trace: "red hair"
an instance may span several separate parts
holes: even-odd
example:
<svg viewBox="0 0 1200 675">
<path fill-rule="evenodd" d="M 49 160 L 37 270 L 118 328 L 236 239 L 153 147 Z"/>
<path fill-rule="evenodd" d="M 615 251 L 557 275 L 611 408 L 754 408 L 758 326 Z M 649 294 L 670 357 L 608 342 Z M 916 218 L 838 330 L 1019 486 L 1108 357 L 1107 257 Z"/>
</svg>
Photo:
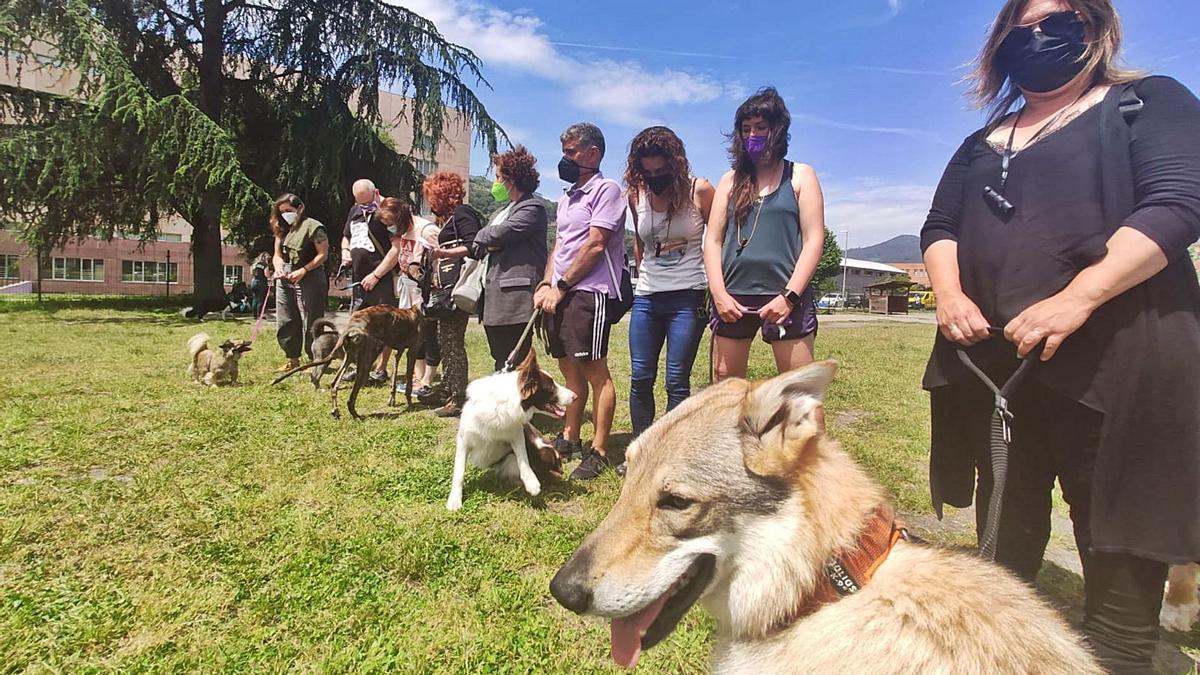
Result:
<svg viewBox="0 0 1200 675">
<path fill-rule="evenodd" d="M 462 178 L 458 174 L 448 171 L 441 171 L 431 175 L 424 180 L 422 188 L 423 194 L 433 212 L 442 216 L 448 216 L 464 202 L 465 192 Z"/>
</svg>

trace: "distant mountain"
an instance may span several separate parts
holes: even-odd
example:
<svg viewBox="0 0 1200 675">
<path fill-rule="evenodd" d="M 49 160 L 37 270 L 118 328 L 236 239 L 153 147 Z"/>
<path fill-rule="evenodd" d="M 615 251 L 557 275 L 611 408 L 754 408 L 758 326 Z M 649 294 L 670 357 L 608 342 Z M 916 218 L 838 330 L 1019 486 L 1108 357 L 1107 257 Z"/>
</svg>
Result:
<svg viewBox="0 0 1200 675">
<path fill-rule="evenodd" d="M 922 261 L 922 256 L 920 248 L 920 237 L 913 235 L 900 235 L 884 242 L 872 246 L 851 249 L 846 252 L 847 257 L 860 260 L 885 263 L 918 263 Z"/>
</svg>

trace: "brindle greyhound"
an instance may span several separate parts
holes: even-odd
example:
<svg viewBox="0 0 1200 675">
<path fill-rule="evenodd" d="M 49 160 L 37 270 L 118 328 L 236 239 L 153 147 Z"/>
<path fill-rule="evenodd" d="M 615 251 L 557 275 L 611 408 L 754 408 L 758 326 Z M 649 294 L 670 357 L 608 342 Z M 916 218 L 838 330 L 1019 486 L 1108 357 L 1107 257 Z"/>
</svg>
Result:
<svg viewBox="0 0 1200 675">
<path fill-rule="evenodd" d="M 332 397 L 331 416 L 338 417 L 337 393 L 344 371 L 351 362 L 357 367 L 352 390 L 347 405 L 350 414 L 357 419 L 363 419 L 355 410 L 356 396 L 368 377 L 374 363 L 385 347 L 394 349 L 395 359 L 391 390 L 388 405 L 395 406 L 398 365 L 401 354 L 407 352 L 406 384 L 406 404 L 412 405 L 411 392 L 416 353 L 425 338 L 423 333 L 424 319 L 419 307 L 402 310 L 382 304 L 354 312 L 334 348 L 326 358 L 313 361 L 288 371 L 277 378 L 272 384 L 278 383 L 295 373 L 306 369 L 326 365 L 341 354 L 343 363 L 335 376 L 331 387 Z"/>
</svg>

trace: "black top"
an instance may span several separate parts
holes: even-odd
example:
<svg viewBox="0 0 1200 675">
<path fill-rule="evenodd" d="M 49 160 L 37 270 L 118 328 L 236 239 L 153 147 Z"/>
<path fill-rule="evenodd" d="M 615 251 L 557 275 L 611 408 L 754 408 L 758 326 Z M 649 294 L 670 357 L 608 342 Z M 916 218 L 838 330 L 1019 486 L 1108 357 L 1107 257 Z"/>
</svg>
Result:
<svg viewBox="0 0 1200 675">
<path fill-rule="evenodd" d="M 1009 219 L 996 215 L 982 196 L 984 185 L 998 186 L 1001 159 L 980 130 L 967 139 L 947 167 L 922 233 L 922 250 L 943 239 L 957 240 L 962 288 L 993 325 L 1003 326 L 1027 307 L 1062 290 L 1078 273 L 1107 254 L 1106 241 L 1122 226 L 1132 227 L 1158 243 L 1169 261 L 1168 268 L 1099 308 L 1048 363 L 1039 364 L 1029 373 L 1050 388 L 1105 414 L 1094 474 L 1091 526 L 1095 549 L 1177 562 L 1200 559 L 1200 409 L 1200 286 L 1186 250 L 1200 234 L 1200 101 L 1175 80 L 1155 76 L 1131 86 L 1145 106 L 1127 121 L 1118 108 L 1127 86 L 1114 87 L 1104 102 L 1014 156 L 1006 194 L 1016 208 Z M 923 383 L 930 390 L 973 377 L 956 358 L 956 346 L 938 334 Z M 1015 364 L 1015 346 L 995 338 L 972 349 L 972 357 L 993 372 L 1004 372 Z M 932 476 L 936 500 L 964 507 L 969 501 L 970 485 L 938 486 L 939 476 Z M 955 429 L 934 428 L 935 452 L 972 452 L 970 448 L 956 448 Z"/>
<path fill-rule="evenodd" d="M 375 270 L 391 249 L 391 236 L 387 227 L 373 214 L 369 216 L 363 212 L 360 206 L 356 204 L 352 209 L 344 228 L 343 236 L 350 242 L 351 270 L 353 280 L 360 281 Z"/>
<path fill-rule="evenodd" d="M 455 209 L 451 216 L 441 228 L 438 235 L 438 242 L 441 247 L 449 248 L 460 245 L 467 246 L 468 254 L 472 251 L 475 237 L 482 227 L 480 213 L 470 205 L 462 204 Z M 457 281 L 464 259 L 442 259 L 437 266 L 433 280 L 436 285 L 443 288 L 452 287 Z"/>
</svg>

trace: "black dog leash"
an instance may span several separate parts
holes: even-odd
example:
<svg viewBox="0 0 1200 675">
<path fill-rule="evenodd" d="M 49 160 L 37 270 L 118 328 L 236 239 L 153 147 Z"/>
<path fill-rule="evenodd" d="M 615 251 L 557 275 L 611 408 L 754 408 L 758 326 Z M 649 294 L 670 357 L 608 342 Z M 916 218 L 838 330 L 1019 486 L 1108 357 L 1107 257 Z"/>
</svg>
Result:
<svg viewBox="0 0 1200 675">
<path fill-rule="evenodd" d="M 991 418 L 990 439 L 989 443 L 993 482 L 992 492 L 989 500 L 986 525 L 979 542 L 980 556 L 988 560 L 994 560 L 1008 466 L 1009 450 L 1012 438 L 1012 425 L 1015 418 L 1009 407 L 1009 400 L 1040 356 L 1045 343 L 1041 343 L 1025 357 L 1017 369 L 1002 386 L 997 386 L 972 360 L 963 348 L 956 349 L 959 360 L 981 380 L 994 394 L 994 410 Z M 1003 329 L 990 327 L 989 333 L 1003 335 Z"/>
<path fill-rule="evenodd" d="M 516 363 L 516 357 L 525 341 L 529 337 L 532 330 L 537 321 L 541 316 L 543 310 L 535 308 L 533 313 L 528 321 L 520 338 L 513 349 L 505 360 L 504 366 L 501 372 L 511 372 L 515 369 Z M 533 349 L 532 343 L 529 349 Z"/>
</svg>

